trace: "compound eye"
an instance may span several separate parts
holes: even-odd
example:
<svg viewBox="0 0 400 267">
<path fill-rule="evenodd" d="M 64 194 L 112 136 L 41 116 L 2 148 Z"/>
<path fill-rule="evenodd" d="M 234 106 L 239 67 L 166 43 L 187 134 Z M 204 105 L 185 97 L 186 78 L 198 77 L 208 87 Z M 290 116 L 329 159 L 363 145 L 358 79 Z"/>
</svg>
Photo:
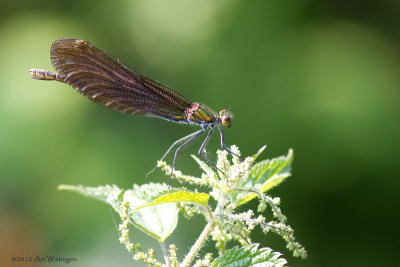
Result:
<svg viewBox="0 0 400 267">
<path fill-rule="evenodd" d="M 233 117 L 232 114 L 225 110 L 223 110 L 220 112 L 220 116 L 222 125 L 229 128 L 232 124 Z"/>
<path fill-rule="evenodd" d="M 222 122 L 223 126 L 230 128 L 228 127 L 230 127 L 232 123 L 232 119 L 229 117 L 224 117 L 223 119 L 222 117 Z"/>
</svg>

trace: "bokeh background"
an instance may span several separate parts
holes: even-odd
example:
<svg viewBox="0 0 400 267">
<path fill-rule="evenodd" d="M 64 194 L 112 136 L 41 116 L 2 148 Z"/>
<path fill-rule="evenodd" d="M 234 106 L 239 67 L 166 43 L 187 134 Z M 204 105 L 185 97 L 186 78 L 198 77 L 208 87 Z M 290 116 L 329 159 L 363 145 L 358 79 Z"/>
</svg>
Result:
<svg viewBox="0 0 400 267">
<path fill-rule="evenodd" d="M 252 154 L 265 144 L 269 146 L 260 158 L 269 158 L 285 154 L 292 147 L 295 153 L 292 177 L 269 194 L 282 198 L 282 208 L 295 232 L 296 239 L 307 248 L 310 257 L 304 261 L 293 258 L 280 237 L 274 234 L 254 236 L 256 241 L 282 252 L 292 266 L 392 266 L 398 263 L 399 213 L 400 87 L 400 2 L 387 0 L 377 1 L 277 1 L 211 1 L 160 0 L 120 1 L 35 1 L 21 0 L 0 2 L 0 266 L 15 266 L 10 256 L 52 255 L 78 258 L 77 266 L 134 266 L 138 265 L 118 242 L 117 233 L 109 208 L 103 204 L 72 193 L 56 191 L 59 184 L 81 184 L 89 186 L 115 184 L 122 188 L 130 188 L 133 183 L 167 182 L 168 178 L 158 171 L 146 180 L 145 176 L 173 141 L 195 130 L 193 127 L 170 123 L 162 120 L 124 115 L 94 104 L 61 83 L 34 81 L 27 72 L 31 68 L 52 69 L 48 52 L 52 42 L 62 36 L 87 40 L 116 57 L 129 66 L 174 88 L 191 100 L 204 103 L 216 110 L 228 107 L 235 115 L 234 127 L 225 130 L 226 143 L 240 146 L 243 156 Z M 189 221 L 181 218 L 177 231 L 168 241 L 177 243 L 181 258 L 195 240 L 205 222 L 199 215 Z M 186 173 L 199 174 L 199 169 L 189 155 L 197 151 L 199 142 L 179 154 L 177 167 Z M 143 247 L 158 245 L 136 231 L 135 238 L 142 241 Z M 208 149 L 210 154 L 218 148 L 219 140 L 216 133 Z"/>
</svg>

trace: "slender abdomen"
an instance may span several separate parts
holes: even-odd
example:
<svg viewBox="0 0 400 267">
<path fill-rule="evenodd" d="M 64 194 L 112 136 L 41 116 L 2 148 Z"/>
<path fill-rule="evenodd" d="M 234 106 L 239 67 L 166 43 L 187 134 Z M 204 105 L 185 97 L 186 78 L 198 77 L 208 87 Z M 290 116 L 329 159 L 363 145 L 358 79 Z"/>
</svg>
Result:
<svg viewBox="0 0 400 267">
<path fill-rule="evenodd" d="M 28 71 L 31 73 L 31 77 L 38 80 L 54 80 L 65 83 L 65 76 L 62 75 L 58 73 L 54 73 L 47 70 L 39 69 L 32 69 Z"/>
</svg>

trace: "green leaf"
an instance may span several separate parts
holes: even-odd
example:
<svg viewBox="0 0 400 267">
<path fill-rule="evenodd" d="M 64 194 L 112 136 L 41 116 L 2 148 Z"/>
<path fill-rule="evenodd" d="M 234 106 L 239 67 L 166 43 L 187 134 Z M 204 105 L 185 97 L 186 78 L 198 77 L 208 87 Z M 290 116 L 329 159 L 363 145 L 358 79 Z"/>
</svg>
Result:
<svg viewBox="0 0 400 267">
<path fill-rule="evenodd" d="M 202 170 L 206 173 L 208 177 L 217 177 L 217 175 L 209 165 L 202 161 L 194 155 L 191 155 L 194 160 L 198 163 Z"/>
<path fill-rule="evenodd" d="M 124 200 L 129 202 L 132 212 L 133 210 L 132 218 L 136 226 L 151 236 L 159 240 L 164 241 L 173 232 L 177 225 L 179 209 L 176 203 L 164 203 L 159 205 L 151 206 L 138 210 L 137 207 L 145 205 L 149 203 L 162 192 L 168 189 L 167 184 L 159 184 L 152 183 L 139 186 L 135 184 L 133 190 L 127 190 L 124 195 Z"/>
<path fill-rule="evenodd" d="M 164 194 L 160 196 L 151 202 L 137 208 L 137 210 L 146 207 L 163 203 L 180 202 L 187 202 L 198 205 L 203 207 L 208 208 L 207 203 L 208 203 L 209 195 L 205 193 L 188 192 L 180 190 L 175 192 Z"/>
<path fill-rule="evenodd" d="M 227 251 L 222 255 L 218 258 L 214 260 L 211 266 L 214 267 L 235 267 L 258 266 L 285 266 L 287 263 L 286 259 L 280 258 L 281 253 L 272 251 L 270 248 L 264 248 L 258 249 L 259 244 L 253 244 L 247 247 L 239 247 L 237 246 Z"/>
<path fill-rule="evenodd" d="M 86 187 L 82 185 L 59 185 L 57 190 L 75 192 L 83 195 L 87 197 L 96 199 L 105 202 L 109 204 L 118 212 L 121 203 L 123 198 L 124 191 L 115 185 L 109 185 L 94 187 Z"/>
<path fill-rule="evenodd" d="M 85 187 L 80 185 L 76 186 L 64 185 L 59 186 L 59 190 L 66 190 L 76 192 L 92 198 L 100 200 L 109 204 L 121 215 L 122 213 L 122 203 L 126 201 L 130 209 L 131 217 L 131 221 L 133 225 L 157 240 L 164 241 L 173 232 L 177 225 L 178 219 L 178 214 L 179 210 L 176 203 L 162 203 L 158 205 L 146 207 L 136 211 L 136 209 L 149 203 L 162 192 L 168 190 L 168 185 L 164 184 L 159 184 L 151 183 L 142 186 L 134 185 L 132 190 L 123 191 L 114 185 L 110 186 L 109 185 L 92 188 L 93 187 Z"/>
<path fill-rule="evenodd" d="M 256 154 L 252 156 L 253 160 L 254 161 L 258 158 L 260 154 L 264 151 L 267 146 L 265 145 L 259 149 Z"/>
<path fill-rule="evenodd" d="M 293 151 L 294 150 L 290 149 L 287 156 L 283 156 L 279 157 L 269 160 L 265 160 L 254 165 L 250 171 L 246 174 L 238 188 L 245 189 L 256 190 L 260 192 L 265 192 L 278 185 L 284 180 L 291 175 L 291 165 L 293 158 Z M 249 201 L 258 195 L 254 193 L 244 192 L 239 192 L 235 194 L 232 202 L 237 206 L 239 206 Z"/>
</svg>

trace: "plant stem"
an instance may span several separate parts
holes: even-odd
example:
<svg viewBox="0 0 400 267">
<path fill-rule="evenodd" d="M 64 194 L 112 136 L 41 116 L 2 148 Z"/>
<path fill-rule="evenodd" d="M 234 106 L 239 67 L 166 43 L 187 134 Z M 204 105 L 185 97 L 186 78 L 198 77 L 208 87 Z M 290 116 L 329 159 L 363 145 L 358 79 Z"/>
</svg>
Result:
<svg viewBox="0 0 400 267">
<path fill-rule="evenodd" d="M 164 241 L 161 241 L 159 242 L 164 256 L 165 262 L 165 264 L 168 266 L 166 267 L 171 267 L 171 264 L 169 258 L 168 252 L 166 247 Z"/>
<path fill-rule="evenodd" d="M 189 266 L 189 265 L 193 260 L 196 256 L 208 237 L 213 227 L 213 223 L 214 224 L 212 220 L 210 220 L 197 240 L 189 252 L 186 256 L 184 260 L 181 264 L 180 267 L 184 267 Z"/>
<path fill-rule="evenodd" d="M 181 264 L 180 267 L 184 267 L 188 266 L 192 262 L 194 258 L 198 253 L 201 248 L 207 239 L 213 228 L 215 219 L 213 213 L 212 213 L 208 210 L 207 209 L 209 217 L 209 222 L 208 223 L 199 237 L 189 252 L 186 256 L 184 260 Z M 220 193 L 221 194 L 216 208 L 214 212 L 215 213 L 219 213 L 223 211 L 223 208 L 226 202 L 226 194 Z"/>
</svg>

